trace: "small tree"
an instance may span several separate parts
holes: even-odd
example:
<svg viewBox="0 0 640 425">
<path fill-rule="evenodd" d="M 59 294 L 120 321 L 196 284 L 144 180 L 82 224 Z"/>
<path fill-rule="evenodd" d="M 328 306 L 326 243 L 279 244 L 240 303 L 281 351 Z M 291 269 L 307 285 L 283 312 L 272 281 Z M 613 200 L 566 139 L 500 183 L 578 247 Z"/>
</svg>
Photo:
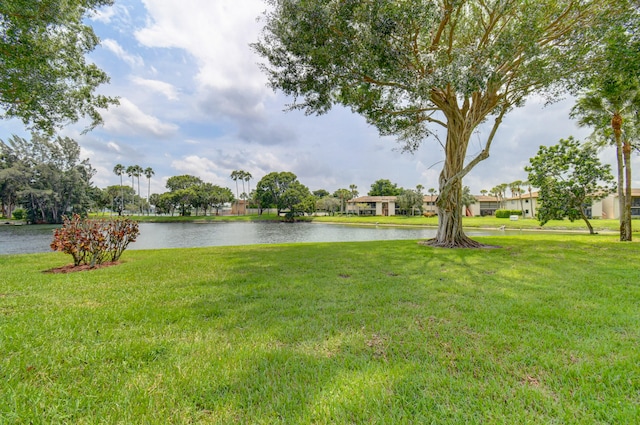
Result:
<svg viewBox="0 0 640 425">
<path fill-rule="evenodd" d="M 587 145 L 581 146 L 578 141 L 571 137 L 567 139 L 561 139 L 559 144 L 549 147 L 541 146 L 536 156 L 530 159 L 530 165 L 524 168 L 529 174 L 528 180 L 531 184 L 539 188 L 539 200 L 540 204 L 537 209 L 538 219 L 542 225 L 553 219 L 562 219 L 566 216 L 569 220 L 584 219 L 591 235 L 595 233 L 585 213 L 585 207 L 591 205 L 594 200 L 602 199 L 615 190 L 614 179 L 610 171 L 610 165 L 601 163 L 597 156 L 595 148 Z"/>
<path fill-rule="evenodd" d="M 397 198 L 397 202 L 400 209 L 406 212 L 411 211 L 411 215 L 414 215 L 414 211 L 417 209 L 420 215 L 422 214 L 424 199 L 423 195 L 416 190 L 409 189 L 402 192 Z"/>
</svg>

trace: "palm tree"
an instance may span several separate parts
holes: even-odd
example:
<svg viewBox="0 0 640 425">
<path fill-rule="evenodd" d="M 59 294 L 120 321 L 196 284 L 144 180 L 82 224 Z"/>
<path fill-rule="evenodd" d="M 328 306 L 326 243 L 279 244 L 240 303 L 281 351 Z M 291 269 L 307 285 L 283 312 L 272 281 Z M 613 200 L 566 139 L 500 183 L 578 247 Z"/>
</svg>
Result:
<svg viewBox="0 0 640 425">
<path fill-rule="evenodd" d="M 241 196 L 242 199 L 246 199 L 245 181 L 246 171 L 242 170 L 239 170 L 239 180 L 241 180 L 243 187 L 243 193 Z"/>
<path fill-rule="evenodd" d="M 243 180 L 247 182 L 248 188 L 248 194 L 245 198 L 247 201 L 247 203 L 249 198 L 250 200 L 250 195 L 251 191 L 250 187 L 250 183 L 249 183 L 252 178 L 252 176 L 250 172 L 246 172 L 245 170 L 243 177 Z M 244 190 L 244 186 L 243 184 L 243 188 Z M 245 208 L 245 212 L 246 214 L 246 210 Z"/>
<path fill-rule="evenodd" d="M 147 201 L 149 204 L 150 207 L 150 183 L 151 177 L 155 174 L 153 169 L 151 167 L 147 167 L 143 172 L 145 176 L 148 180 L 148 192 Z M 149 211 L 150 213 L 150 208 Z"/>
<path fill-rule="evenodd" d="M 522 214 L 524 215 L 524 210 L 522 198 L 522 190 L 523 182 L 520 180 L 516 180 L 508 185 L 511 191 L 512 195 L 514 198 L 517 194 L 519 199 Z"/>
<path fill-rule="evenodd" d="M 238 182 L 237 184 L 238 179 L 240 179 L 242 175 L 242 171 L 240 170 L 235 170 L 230 174 L 231 179 L 235 181 L 236 185 L 236 205 L 237 215 L 239 215 L 239 211 L 237 198 L 238 199 L 239 199 Z"/>
<path fill-rule="evenodd" d="M 121 199 L 120 198 L 121 203 L 121 207 L 119 211 L 119 215 L 121 215 L 123 210 L 124 210 L 124 201 L 123 186 L 122 177 L 125 172 L 125 168 L 122 164 L 118 164 L 114 167 L 113 171 L 116 175 L 120 177 Z"/>
<path fill-rule="evenodd" d="M 358 193 L 357 189 L 357 185 L 353 184 L 352 183 L 349 187 L 349 189 L 351 192 L 351 199 L 353 199 L 357 197 L 359 193 Z"/>
<path fill-rule="evenodd" d="M 617 165 L 617 185 L 620 214 L 620 241 L 631 241 L 632 236 L 630 211 L 631 207 L 631 141 L 629 136 L 633 134 L 633 121 L 637 119 L 635 112 L 640 105 L 640 91 L 636 86 L 635 90 L 630 90 L 626 92 L 630 97 L 617 96 L 610 92 L 608 88 L 597 88 L 590 91 L 578 99 L 572 111 L 572 117 L 579 117 L 578 124 L 582 126 L 590 126 L 594 127 L 593 139 L 599 140 L 599 145 L 612 144 L 616 147 Z"/>
<path fill-rule="evenodd" d="M 131 187 L 134 195 L 132 195 L 132 204 L 136 203 L 135 202 L 135 187 L 134 189 L 135 183 L 135 175 L 137 171 L 136 167 L 139 167 L 137 166 L 131 165 L 126 167 L 126 173 L 132 180 L 132 185 Z"/>
<path fill-rule="evenodd" d="M 144 170 L 141 166 L 137 165 L 134 165 L 133 168 L 134 168 L 134 172 L 133 176 L 136 177 L 137 181 L 137 187 L 138 199 L 140 203 L 139 208 L 140 212 L 142 212 L 142 208 L 140 192 L 140 176 L 143 174 Z"/>
<path fill-rule="evenodd" d="M 466 216 L 470 216 L 471 214 L 470 207 L 471 205 L 476 203 L 476 198 L 472 195 L 469 187 L 468 186 L 464 186 L 462 191 L 461 202 L 462 206 L 464 206 L 464 215 Z"/>
<path fill-rule="evenodd" d="M 527 185 L 528 189 L 530 206 L 531 212 L 530 211 L 531 218 L 534 218 L 534 201 L 532 197 L 532 189 L 531 185 L 529 181 L 527 181 L 523 183 L 523 185 Z"/>
</svg>

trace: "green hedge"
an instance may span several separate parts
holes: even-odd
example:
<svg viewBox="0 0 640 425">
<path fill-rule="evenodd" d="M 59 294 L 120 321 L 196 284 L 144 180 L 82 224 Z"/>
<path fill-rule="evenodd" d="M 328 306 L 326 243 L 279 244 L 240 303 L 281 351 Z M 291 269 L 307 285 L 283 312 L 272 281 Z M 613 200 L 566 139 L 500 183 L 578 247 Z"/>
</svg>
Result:
<svg viewBox="0 0 640 425">
<path fill-rule="evenodd" d="M 496 210 L 495 214 L 496 218 L 508 218 L 512 215 L 522 216 L 522 211 L 520 210 L 507 210 L 499 209 L 501 210 Z"/>
</svg>

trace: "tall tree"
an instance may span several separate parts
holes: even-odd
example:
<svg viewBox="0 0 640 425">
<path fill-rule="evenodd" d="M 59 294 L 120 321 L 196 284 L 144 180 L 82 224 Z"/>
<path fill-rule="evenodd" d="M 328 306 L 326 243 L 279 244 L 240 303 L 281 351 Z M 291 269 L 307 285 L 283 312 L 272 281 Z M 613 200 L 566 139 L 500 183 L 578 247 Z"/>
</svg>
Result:
<svg viewBox="0 0 640 425">
<path fill-rule="evenodd" d="M 627 7 L 627 0 L 516 0 L 512 1 L 492 0 L 474 2 L 446 0 L 425 1 L 421 0 L 336 1 L 330 0 L 269 0 L 274 8 L 265 14 L 265 26 L 261 40 L 252 46 L 268 62 L 262 66 L 272 87 L 294 97 L 294 108 L 320 114 L 327 112 L 334 104 L 341 104 L 362 115 L 384 135 L 396 135 L 407 151 L 415 151 L 426 137 L 438 135 L 438 128 L 446 132 L 444 165 L 439 180 L 439 224 L 437 236 L 429 244 L 446 247 L 477 247 L 482 245 L 469 239 L 463 232 L 459 206 L 462 193 L 462 179 L 481 161 L 488 158 L 492 141 L 506 113 L 519 106 L 532 94 L 552 92 L 587 68 L 586 59 L 594 56 L 598 34 L 595 29 L 608 25 L 607 19 L 617 16 L 617 9 Z M 467 160 L 467 148 L 474 129 L 490 117 L 494 118 L 481 152 Z"/>
<path fill-rule="evenodd" d="M 519 200 L 520 205 L 522 214 L 524 215 L 524 209 L 522 197 L 523 188 L 522 190 L 523 182 L 520 180 L 516 180 L 508 184 L 509 189 L 510 189 L 512 196 L 513 197 L 517 196 Z"/>
<path fill-rule="evenodd" d="M 250 181 L 253 177 L 250 172 L 244 171 L 243 178 L 247 183 L 248 191 L 246 192 L 245 199 L 248 202 L 250 198 L 251 189 L 250 188 Z M 243 188 L 244 190 L 244 186 L 243 184 Z M 246 213 L 246 208 L 245 211 Z"/>
<path fill-rule="evenodd" d="M 126 172 L 126 168 L 121 164 L 116 164 L 113 169 L 114 174 L 120 177 L 120 188 L 121 188 L 123 188 L 123 184 L 122 177 L 125 173 Z M 122 213 L 124 209 L 124 190 L 122 189 L 121 192 L 120 200 L 121 204 L 119 209 L 118 210 L 119 215 L 122 215 Z"/>
<path fill-rule="evenodd" d="M 537 209 L 538 219 L 542 225 L 553 219 L 562 219 L 567 216 L 571 221 L 579 219 L 584 220 L 591 234 L 595 233 L 585 212 L 586 206 L 590 206 L 594 200 L 601 199 L 614 191 L 614 179 L 610 172 L 610 166 L 601 164 L 595 148 L 589 145 L 581 146 L 577 140 L 570 138 L 561 140 L 558 144 L 550 147 L 540 146 L 537 155 L 530 159 L 530 165 L 524 169 L 530 174 L 528 178 L 532 185 L 540 188 L 539 195 L 540 204 Z"/>
<path fill-rule="evenodd" d="M 116 102 L 116 100 L 94 93 L 97 87 L 109 81 L 107 75 L 91 62 L 87 62 L 85 55 L 92 51 L 99 41 L 91 27 L 87 25 L 85 18 L 98 8 L 112 4 L 113 0 L 40 0 L 36 1 L 8 0 L 0 3 L 0 118 L 19 118 L 30 128 L 52 134 L 54 129 L 70 122 L 76 122 L 81 116 L 87 116 L 91 121 L 91 128 L 102 121 L 98 110 Z"/>
<path fill-rule="evenodd" d="M 144 174 L 144 170 L 141 166 L 137 165 L 133 165 L 133 175 L 137 180 L 137 189 L 138 201 L 140 202 L 139 207 L 139 211 L 142 212 L 142 199 L 140 195 L 140 176 Z"/>
<path fill-rule="evenodd" d="M 238 184 L 238 180 L 241 180 L 243 171 L 241 170 L 233 170 L 230 176 L 232 180 L 236 183 L 236 200 L 240 200 L 239 193 Z M 237 202 L 236 204 L 236 211 L 239 216 L 239 208 Z"/>
<path fill-rule="evenodd" d="M 143 170 L 144 174 L 148 181 L 148 193 L 147 200 L 149 203 L 150 206 L 150 190 L 151 177 L 155 175 L 155 174 L 154 170 L 150 167 L 148 167 Z M 150 211 L 150 207 L 149 208 L 149 213 Z"/>
<path fill-rule="evenodd" d="M 351 192 L 351 199 L 358 197 L 358 193 L 359 194 L 357 189 L 357 185 L 353 184 L 352 183 L 349 187 L 349 189 Z"/>
<path fill-rule="evenodd" d="M 134 183 L 135 181 L 136 167 L 138 166 L 131 165 L 126 167 L 125 171 L 127 175 L 127 176 L 131 178 L 131 187 L 132 189 L 134 194 L 135 195 Z M 131 204 L 134 205 L 135 203 L 135 196 L 131 198 Z"/>
<path fill-rule="evenodd" d="M 640 131 L 640 75 L 638 71 L 640 67 L 640 41 L 634 39 L 634 34 L 622 25 L 611 29 L 606 39 L 607 43 L 602 63 L 598 64 L 599 71 L 590 81 L 586 89 L 578 99 L 572 111 L 572 116 L 579 118 L 579 125 L 592 127 L 594 131 L 592 138 L 600 145 L 612 145 L 616 147 L 617 165 L 618 197 L 620 216 L 620 241 L 632 241 L 631 205 L 632 195 L 631 153 L 633 144 L 638 144 Z M 636 31 L 640 31 L 640 25 L 636 25 Z"/>
</svg>

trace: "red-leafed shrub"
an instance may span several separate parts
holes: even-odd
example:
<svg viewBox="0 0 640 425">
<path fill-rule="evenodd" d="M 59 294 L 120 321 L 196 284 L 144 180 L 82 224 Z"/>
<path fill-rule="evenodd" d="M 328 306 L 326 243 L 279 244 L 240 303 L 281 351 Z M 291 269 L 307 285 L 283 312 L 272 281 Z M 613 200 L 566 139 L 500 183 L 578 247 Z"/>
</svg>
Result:
<svg viewBox="0 0 640 425">
<path fill-rule="evenodd" d="M 84 265 L 94 266 L 107 261 L 117 261 L 130 242 L 134 242 L 139 234 L 139 227 L 137 222 L 127 218 L 121 219 L 99 220 L 84 219 L 75 213 L 71 218 L 64 216 L 63 221 L 63 227 L 54 231 L 54 239 L 50 246 L 54 250 L 70 254 L 73 258 L 75 266 Z"/>
</svg>

